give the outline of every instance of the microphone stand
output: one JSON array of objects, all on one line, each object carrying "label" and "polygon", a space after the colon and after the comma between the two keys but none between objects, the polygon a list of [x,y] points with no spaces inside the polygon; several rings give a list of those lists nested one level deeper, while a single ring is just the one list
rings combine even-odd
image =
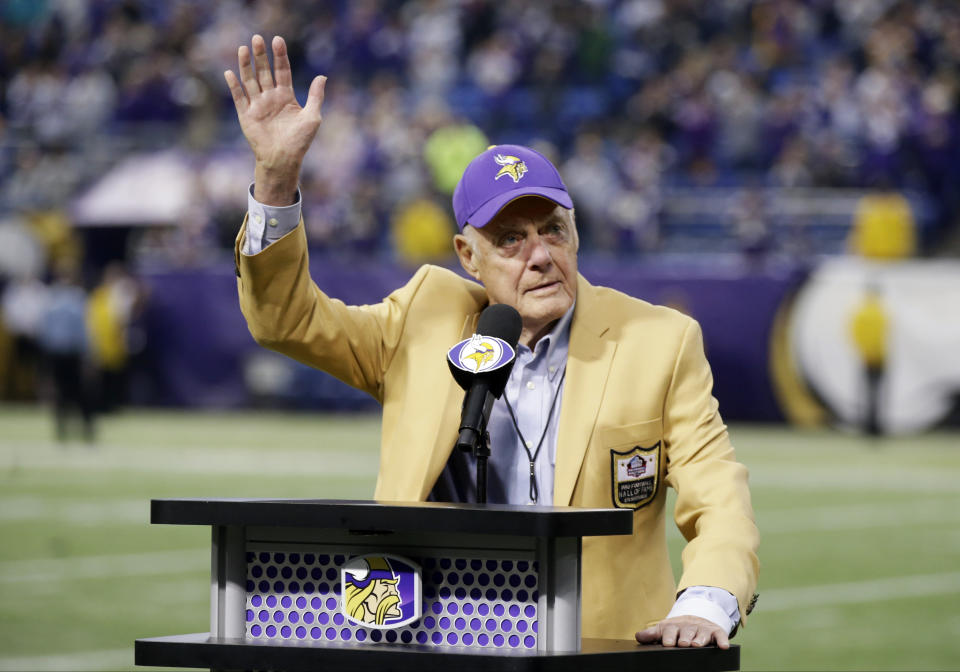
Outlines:
[{"label": "microphone stand", "polygon": [[485,504],[487,500],[487,475],[488,459],[491,453],[490,446],[490,436],[487,430],[487,425],[495,398],[492,393],[487,392],[482,413],[477,427],[462,427],[455,448],[472,454],[476,461],[477,497],[477,503]]},{"label": "microphone stand", "polygon": [[477,476],[477,502],[480,504],[486,504],[487,484],[487,469],[488,459],[490,455],[490,437],[489,432],[484,429],[482,437],[482,440],[478,441],[473,452],[476,460]]}]

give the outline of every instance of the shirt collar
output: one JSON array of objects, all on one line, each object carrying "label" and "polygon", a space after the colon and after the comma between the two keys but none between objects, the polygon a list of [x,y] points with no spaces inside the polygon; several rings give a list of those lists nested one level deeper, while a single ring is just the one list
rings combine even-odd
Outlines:
[{"label": "shirt collar", "polygon": [[[564,366],[568,350],[570,327],[576,303],[575,301],[555,325],[553,329],[538,341],[533,351],[535,356],[537,351],[542,352],[546,348],[545,360],[547,364],[548,378],[552,381]],[[522,345],[517,347],[529,349]]]}]

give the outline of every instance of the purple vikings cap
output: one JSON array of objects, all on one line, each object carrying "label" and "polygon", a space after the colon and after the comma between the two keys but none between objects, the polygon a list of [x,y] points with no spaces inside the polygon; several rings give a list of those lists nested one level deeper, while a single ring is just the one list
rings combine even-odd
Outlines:
[{"label": "purple vikings cap", "polygon": [[465,170],[453,194],[453,207],[459,230],[469,224],[476,228],[484,227],[506,204],[522,196],[533,195],[548,199],[568,209],[574,206],[558,171],[546,157],[532,149],[517,145],[494,145],[472,160]]}]

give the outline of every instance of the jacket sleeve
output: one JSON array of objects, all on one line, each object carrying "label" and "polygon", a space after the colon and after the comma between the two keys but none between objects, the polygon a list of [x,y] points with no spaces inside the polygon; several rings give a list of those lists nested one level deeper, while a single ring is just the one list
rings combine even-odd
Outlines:
[{"label": "jacket sleeve", "polygon": [[684,331],[664,409],[664,434],[667,451],[667,483],[678,492],[674,515],[677,526],[688,542],[682,554],[683,572],[677,590],[682,591],[691,586],[712,586],[725,589],[737,598],[742,624],[746,621],[747,612],[757,583],[759,534],[754,519],[748,486],[747,468],[738,462],[712,393],[713,379],[704,351],[700,326],[691,319]]},{"label": "jacket sleeve", "polygon": [[384,375],[401,338],[408,306],[428,271],[422,267],[409,283],[376,305],[349,306],[324,294],[310,278],[305,232],[302,222],[297,228],[259,253],[251,256],[241,254],[245,224],[237,238],[236,258],[240,307],[252,335],[258,343],[308,365],[325,371],[350,385],[368,393],[382,403]]}]

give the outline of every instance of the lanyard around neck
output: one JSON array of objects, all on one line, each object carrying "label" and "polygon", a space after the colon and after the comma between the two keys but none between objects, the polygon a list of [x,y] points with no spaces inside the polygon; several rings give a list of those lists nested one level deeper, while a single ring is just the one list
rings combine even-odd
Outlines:
[{"label": "lanyard around neck", "polygon": [[535,470],[535,463],[546,437],[559,394],[565,378],[566,365],[563,370],[552,400],[546,422],[535,450],[532,454],[521,431],[513,409],[506,394],[503,395],[511,420],[529,460],[529,475],[530,481],[529,498],[531,502],[538,503],[539,493]]}]

